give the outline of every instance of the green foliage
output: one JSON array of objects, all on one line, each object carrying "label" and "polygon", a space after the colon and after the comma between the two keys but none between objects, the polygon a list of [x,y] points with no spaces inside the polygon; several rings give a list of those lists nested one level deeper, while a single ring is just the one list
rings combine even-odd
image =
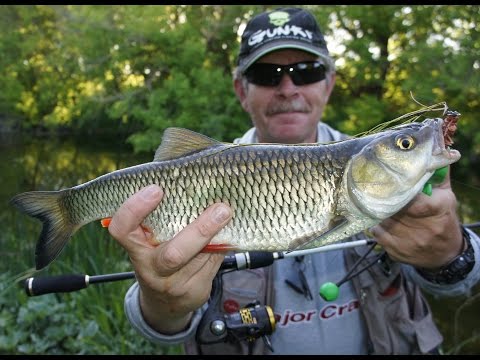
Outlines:
[{"label": "green foliage", "polygon": [[[60,294],[52,294],[29,298],[15,281],[19,275],[12,270],[0,274],[0,354],[177,354],[182,351],[180,347],[163,347],[148,341],[137,333],[126,318],[123,309],[123,297],[131,283],[126,281],[101,284],[92,284],[86,289],[77,292]],[[113,272],[131,271],[129,262],[125,253],[99,224],[90,224],[80,230],[55,263],[47,269],[29,276],[42,276],[74,273],[103,274]],[[18,264],[14,268],[23,269]]]},{"label": "green foliage", "polygon": [[[0,76],[4,89],[0,95],[0,117],[8,119],[3,125],[25,128],[82,130],[91,133],[113,133],[131,143],[136,151],[152,151],[157,147],[163,130],[170,126],[183,126],[229,142],[243,133],[251,124],[234,95],[231,77],[239,44],[239,31],[252,16],[262,10],[271,9],[276,5],[175,5],[153,6],[121,5],[108,6],[88,5],[6,5],[0,7],[0,49],[3,55],[0,61]],[[470,161],[478,162],[480,152],[479,125],[475,120],[479,112],[478,90],[480,63],[479,8],[475,6],[429,5],[321,5],[304,5],[315,14],[329,42],[330,50],[337,62],[337,77],[336,86],[325,116],[325,121],[345,131],[355,133],[419,108],[411,96],[425,105],[446,101],[448,105],[462,113],[460,132],[464,131],[463,144],[469,144]]]},{"label": "green foliage", "polygon": [[85,138],[75,142],[65,138],[45,140],[13,141],[11,145],[2,137],[2,144],[7,143],[14,152],[1,151],[2,157],[9,160],[0,163],[3,187],[0,191],[0,202],[4,204],[0,212],[0,223],[3,227],[0,236],[0,247],[5,260],[0,263],[0,354],[175,354],[180,352],[180,347],[166,347],[151,343],[136,332],[126,318],[123,308],[124,296],[132,281],[122,281],[91,285],[86,289],[72,293],[50,294],[37,297],[27,297],[23,289],[17,283],[21,276],[42,276],[66,274],[81,274],[98,275],[132,270],[126,253],[97,222],[87,225],[78,231],[53,264],[44,270],[36,272],[31,268],[34,263],[35,243],[41,228],[40,222],[26,216],[6,203],[14,194],[27,190],[60,188],[77,184],[113,170],[146,161],[147,156],[132,155],[127,146],[117,146],[114,150],[97,142],[88,144]]},{"label": "green foliage", "polygon": [[[55,295],[44,295],[39,297],[29,298],[18,287],[11,287],[5,290],[5,284],[12,282],[11,273],[0,274],[0,354],[49,354],[53,355],[68,354],[86,355],[91,354],[177,354],[181,352],[180,347],[162,347],[154,344],[139,335],[127,321],[123,312],[123,297],[109,292],[103,292],[102,296],[96,293],[99,289],[89,289],[82,293]],[[112,301],[119,305],[112,307]]]},{"label": "green foliage", "polygon": [[[185,126],[225,140],[230,140],[242,133],[250,124],[235,98],[231,83],[231,76],[239,43],[238,31],[253,14],[276,6],[246,5],[214,5],[190,6],[182,5],[148,6],[122,5],[108,6],[15,5],[0,7],[0,49],[4,55],[0,61],[0,78],[5,89],[0,96],[0,114],[24,120],[17,126],[30,127],[83,129],[90,131],[113,131],[128,136],[138,151],[155,149],[161,133],[167,126]],[[368,106],[380,106],[367,112],[374,112],[380,118],[370,118],[363,113],[365,125],[388,120],[419,107],[410,97],[410,92],[421,102],[429,104],[445,101],[453,107],[460,109],[470,127],[478,107],[479,54],[480,44],[478,28],[479,8],[475,6],[423,5],[361,5],[307,5],[316,16],[327,38],[338,66],[337,85],[330,107],[341,109],[329,112],[328,122],[352,129],[357,115],[350,113],[356,100],[365,99]]]}]

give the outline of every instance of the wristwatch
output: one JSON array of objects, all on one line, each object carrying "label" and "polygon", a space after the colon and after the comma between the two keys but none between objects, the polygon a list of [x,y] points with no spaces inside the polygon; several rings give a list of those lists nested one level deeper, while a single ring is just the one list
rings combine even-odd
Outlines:
[{"label": "wristwatch", "polygon": [[463,226],[461,227],[464,241],[467,245],[467,248],[459,255],[447,264],[435,271],[417,268],[418,273],[424,278],[429,281],[438,284],[453,284],[466,278],[469,273],[474,267],[475,261],[474,251],[471,242],[470,236],[467,230]]}]

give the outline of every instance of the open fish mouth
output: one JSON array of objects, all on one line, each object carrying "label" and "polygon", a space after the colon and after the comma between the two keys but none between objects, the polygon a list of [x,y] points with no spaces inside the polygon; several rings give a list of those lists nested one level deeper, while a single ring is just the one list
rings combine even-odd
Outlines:
[{"label": "open fish mouth", "polygon": [[433,155],[440,155],[446,151],[447,151],[447,147],[446,147],[442,130],[443,120],[444,119],[438,118],[434,119],[429,119],[432,124],[432,126],[436,127],[434,137],[434,148]]},{"label": "open fish mouth", "polygon": [[[427,126],[430,126],[434,132],[433,137],[434,143],[432,149],[432,154],[434,158],[442,158],[446,159],[450,162],[454,162],[458,160],[461,156],[459,151],[452,148],[446,145],[445,139],[445,135],[443,129],[445,120],[441,118],[434,118],[425,120]],[[435,160],[432,164],[432,169],[435,169]]]}]

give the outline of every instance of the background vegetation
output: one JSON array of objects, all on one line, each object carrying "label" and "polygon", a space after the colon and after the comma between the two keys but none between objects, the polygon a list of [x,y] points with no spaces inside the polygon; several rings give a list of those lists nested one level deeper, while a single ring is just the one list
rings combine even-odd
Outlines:
[{"label": "background vegetation", "polygon": [[[0,115],[4,126],[45,131],[81,131],[89,133],[108,133],[125,137],[136,151],[149,151],[157,146],[162,132],[168,126],[184,126],[222,140],[231,141],[251,125],[239,105],[232,90],[231,77],[239,44],[239,37],[248,19],[257,12],[276,6],[228,5],[188,6],[184,5],[146,6],[120,5],[113,6],[85,5],[1,5],[0,10],[0,80],[3,86],[0,96]],[[461,113],[461,145],[469,149],[466,161],[477,163],[480,150],[479,122],[474,120],[479,113],[480,53],[479,6],[431,5],[398,6],[344,5],[306,6],[315,14],[328,40],[338,68],[337,85],[324,120],[349,133],[356,133],[420,107],[411,99],[410,92],[421,103],[428,105],[443,101]]]},{"label": "background vegetation", "polygon": [[[77,150],[82,144],[75,144],[67,154],[58,153],[59,143],[52,142],[43,149],[44,155],[57,156],[40,164],[37,152],[26,149],[21,162],[0,162],[2,181],[0,195],[18,190],[71,186],[101,174],[151,157],[164,129],[170,126],[187,127],[223,141],[232,141],[252,125],[234,95],[231,78],[241,32],[252,15],[276,5],[143,6],[129,5],[0,5],[0,134],[20,133],[31,137],[69,134],[79,140],[96,139],[95,152],[83,159]],[[455,140],[463,158],[455,166],[455,178],[478,186],[480,144],[479,99],[480,69],[480,7],[471,5],[386,5],[382,6],[306,5],[317,17],[337,66],[337,84],[323,120],[346,133],[355,134],[419,108],[410,95],[426,106],[443,101],[462,114]],[[0,234],[2,253],[13,259],[0,267],[0,354],[155,354],[178,353],[180,348],[156,346],[139,337],[127,322],[123,310],[123,296],[131,281],[101,285],[76,293],[30,298],[12,287],[12,278],[33,264],[32,245],[23,241],[39,231],[38,224],[19,216],[0,212],[0,220],[13,226],[13,231]],[[47,269],[46,274],[67,273],[80,270],[93,274],[130,270],[128,258],[102,230],[89,226],[81,230],[55,267]],[[459,327],[455,316],[455,337],[445,339],[450,352],[463,352],[478,337],[478,326]],[[101,155],[97,139],[112,139],[138,155],[135,160]],[[478,220],[472,209],[476,201],[470,198],[459,210],[469,220]],[[29,169],[22,180],[6,177],[8,166]],[[466,303],[458,299],[450,306],[469,315],[475,296]],[[57,178],[56,173],[69,174],[73,166],[83,177],[70,178],[68,185]],[[443,332],[449,331],[451,323],[440,322]],[[59,182],[43,184],[41,178]]]}]

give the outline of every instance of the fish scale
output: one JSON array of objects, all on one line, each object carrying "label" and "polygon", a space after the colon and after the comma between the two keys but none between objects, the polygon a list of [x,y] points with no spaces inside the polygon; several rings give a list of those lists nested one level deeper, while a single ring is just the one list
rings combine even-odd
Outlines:
[{"label": "fish scale", "polygon": [[[164,205],[152,214],[151,218],[147,218],[146,224],[152,226],[159,242],[170,238],[187,224],[187,219],[183,217],[174,221],[175,225],[165,232],[166,223],[171,223],[173,218],[167,218],[167,214],[181,214],[185,211],[193,215],[189,220],[196,217],[203,209],[199,203],[210,204],[220,201],[225,201],[237,209],[232,224],[227,226],[224,232],[219,234],[219,242],[233,242],[225,237],[235,237],[249,242],[253,239],[247,239],[245,231],[249,226],[245,220],[256,216],[263,222],[267,222],[264,226],[279,232],[285,231],[288,214],[292,212],[295,216],[294,221],[300,221],[311,220],[312,216],[308,217],[307,210],[313,210],[313,199],[309,199],[305,192],[315,195],[314,186],[310,186],[305,189],[299,186],[299,181],[292,181],[293,175],[306,167],[300,159],[305,160],[306,156],[297,156],[298,160],[288,158],[294,157],[291,152],[277,152],[277,156],[287,161],[272,162],[269,169],[264,165],[270,163],[259,158],[259,154],[246,149],[242,152],[249,154],[248,159],[253,163],[261,162],[263,166],[260,172],[256,172],[254,188],[259,189],[258,196],[252,197],[246,202],[255,205],[246,209],[237,205],[238,193],[246,194],[249,188],[245,180],[241,186],[242,179],[251,175],[245,170],[250,166],[238,167],[238,173],[228,171],[222,176],[216,167],[207,168],[208,172],[207,176],[197,178],[197,183],[192,183],[190,188],[215,190],[208,192],[197,190],[197,198],[201,198],[203,201],[191,203],[192,197],[188,196],[184,181],[178,181],[178,168],[158,165],[156,171],[161,176],[155,182],[165,188]],[[283,207],[281,211],[276,211],[277,203],[272,200],[277,190],[275,184],[278,173],[284,182],[285,180],[295,190],[288,195],[294,199],[293,206]],[[196,162],[180,166],[189,179],[195,176],[199,168]],[[226,156],[227,160],[242,160],[247,156]],[[285,164],[287,171],[277,171],[276,167],[281,163]],[[226,169],[233,169],[233,166],[227,166],[228,161],[222,161],[220,153],[218,161],[226,164]],[[289,247],[285,236],[279,236],[284,242],[279,245]],[[203,160],[204,163],[215,163],[215,157],[211,157],[210,161]],[[262,231],[257,231],[256,236],[262,236]],[[230,182],[230,187],[222,186]],[[205,184],[202,179],[209,179]],[[286,178],[283,173],[290,174]],[[271,177],[267,174],[277,174]],[[216,181],[210,185],[210,180]],[[254,241],[252,246],[258,246]],[[175,200],[170,202],[170,197]],[[301,229],[299,233],[306,230]],[[322,193],[317,194],[322,197]]]}]

